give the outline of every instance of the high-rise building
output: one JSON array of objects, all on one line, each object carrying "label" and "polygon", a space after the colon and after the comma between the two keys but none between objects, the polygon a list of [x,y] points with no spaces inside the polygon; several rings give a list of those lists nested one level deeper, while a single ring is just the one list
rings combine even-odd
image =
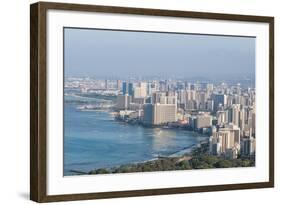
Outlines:
[{"label": "high-rise building", "polygon": [[225,130],[229,131],[232,136],[233,134],[234,139],[234,143],[239,145],[240,144],[240,140],[241,136],[240,130],[238,126],[231,123],[227,124],[225,124],[224,127],[219,128],[219,130],[223,131]]},{"label": "high-rise building", "polygon": [[255,136],[256,130],[256,123],[255,125],[256,119],[256,115],[254,111],[252,114],[252,135]]},{"label": "high-rise building", "polygon": [[131,96],[130,96],[127,94],[123,95],[118,95],[117,98],[117,108],[121,110],[125,110],[129,108],[131,101]]},{"label": "high-rise building", "polygon": [[156,92],[152,94],[151,103],[153,104],[160,103],[160,100],[161,96],[165,96],[165,93],[163,92]]},{"label": "high-rise building", "polygon": [[197,108],[200,110],[206,110],[206,100],[207,100],[206,96],[206,92],[202,91],[201,92],[197,92],[196,97],[197,104]]},{"label": "high-rise building", "polygon": [[240,110],[239,115],[239,127],[242,133],[244,132],[245,126],[245,110],[243,106],[242,107]]},{"label": "high-rise building", "polygon": [[227,98],[226,106],[229,107],[231,107],[233,104],[233,100],[234,102],[233,98],[235,98],[231,95],[228,95]]},{"label": "high-rise building", "polygon": [[176,95],[172,95],[166,96],[166,103],[164,104],[172,104],[177,105],[177,95],[175,94]]},{"label": "high-rise building", "polygon": [[116,83],[116,89],[120,91],[122,90],[122,81],[121,80],[117,80]]},{"label": "high-rise building", "polygon": [[196,100],[196,91],[194,90],[189,90],[185,91],[187,92],[187,100]]},{"label": "high-rise building", "polygon": [[170,122],[175,122],[176,120],[176,105],[174,104],[160,104],[156,103],[158,104],[154,104],[153,109],[153,125],[157,125]]},{"label": "high-rise building", "polygon": [[228,123],[228,112],[226,111],[217,111],[216,115],[218,123],[217,121],[218,126],[219,125],[223,125],[227,123]]},{"label": "high-rise building", "polygon": [[207,84],[206,87],[206,92],[207,98],[210,98],[214,88],[213,84]]},{"label": "high-rise building", "polygon": [[182,103],[184,103],[184,105],[185,109],[189,110],[193,110],[197,109],[198,103],[198,101],[196,99],[196,91],[194,90],[184,90],[179,94],[181,95],[180,98],[179,98]]},{"label": "high-rise building", "polygon": [[149,103],[150,104],[145,104],[144,107],[144,112],[143,123],[146,125],[153,125],[154,121],[154,116],[153,118],[154,113],[153,104]]},{"label": "high-rise building", "polygon": [[175,93],[163,92],[155,92],[154,94],[153,92],[152,99],[152,104],[157,104],[155,103],[164,104],[176,104],[177,106],[177,95]]},{"label": "high-rise building", "polygon": [[211,142],[216,143],[220,143],[221,147],[220,149],[220,153],[225,153],[227,149],[229,149],[233,147],[234,145],[234,136],[230,135],[230,132],[227,130],[219,130],[219,131],[215,133],[214,132],[212,137],[213,141]]},{"label": "high-rise building", "polygon": [[134,95],[133,94],[133,84],[132,83],[124,82],[123,81],[122,87],[122,91],[123,95],[128,94],[130,96]]},{"label": "high-rise building", "polygon": [[147,96],[147,84],[143,82],[140,82],[142,83],[138,83],[140,84],[134,88],[134,98],[143,98]]},{"label": "high-rise building", "polygon": [[133,94],[134,98],[141,98],[145,97],[142,95],[142,91],[141,87],[135,87],[134,90],[134,96]]},{"label": "high-rise building", "polygon": [[236,94],[233,96],[233,104],[241,104],[241,96]]},{"label": "high-rise building", "polygon": [[178,98],[179,96],[179,103],[182,104],[186,104],[187,100],[187,95],[186,90],[180,90],[179,93]]},{"label": "high-rise building", "polygon": [[230,126],[223,128],[219,128],[218,132],[213,132],[209,139],[209,146],[210,152],[211,154],[220,155],[225,155],[226,157],[233,158],[237,158],[237,155],[240,149],[240,130],[237,126],[233,125],[228,125]]},{"label": "high-rise building", "polygon": [[255,154],[256,146],[256,142],[255,138],[251,137],[246,137],[248,138],[242,138],[241,143],[241,154],[245,156],[253,155]]},{"label": "high-rise building", "polygon": [[216,112],[219,108],[219,106],[225,106],[227,101],[227,95],[223,94],[213,94],[212,97],[214,101],[214,109]]},{"label": "high-rise building", "polygon": [[210,136],[209,141],[209,150],[210,154],[215,155],[220,155],[221,153],[221,145],[217,137]]},{"label": "high-rise building", "polygon": [[197,108],[197,102],[194,100],[188,100],[185,107],[187,110],[196,110]]},{"label": "high-rise building", "polygon": [[214,109],[214,101],[211,99],[207,99],[206,105],[206,109],[209,111],[213,111]]},{"label": "high-rise building", "polygon": [[208,114],[199,114],[201,115],[197,115],[194,119],[194,129],[198,129],[211,127],[212,123],[212,116],[211,116]]},{"label": "high-rise building", "polygon": [[132,103],[138,104],[142,105],[146,103],[146,98],[133,98],[132,101]]},{"label": "high-rise building", "polygon": [[175,93],[163,92],[155,92],[157,93],[153,93],[152,97],[151,104],[145,104],[144,107],[144,123],[150,125],[158,125],[170,122],[174,122],[176,121],[177,103],[177,97]]},{"label": "high-rise building", "polygon": [[144,107],[144,124],[149,125],[159,125],[170,122],[175,122],[176,120],[176,105],[174,104],[162,104],[159,103],[155,104],[145,104]]},{"label": "high-rise building", "polygon": [[149,82],[147,84],[147,95],[150,96],[151,96],[153,92],[156,92],[156,87],[155,83]]},{"label": "high-rise building", "polygon": [[234,124],[235,125],[239,126],[240,112],[240,104],[233,104],[228,110],[228,121]]}]

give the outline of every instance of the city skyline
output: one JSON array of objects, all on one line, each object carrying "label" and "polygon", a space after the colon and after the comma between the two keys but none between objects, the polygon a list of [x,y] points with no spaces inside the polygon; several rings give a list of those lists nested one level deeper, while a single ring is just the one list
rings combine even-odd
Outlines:
[{"label": "city skyline", "polygon": [[121,31],[86,29],[79,29],[65,28],[64,36],[65,44],[65,76],[87,76],[102,77],[106,76],[110,78],[117,77],[129,78],[133,76],[135,77],[144,78],[148,76],[154,76],[175,78],[177,76],[188,79],[192,78],[221,79],[226,79],[230,76],[236,78],[254,78],[255,74],[255,38],[251,37],[215,36],[205,35],[143,32]]},{"label": "city skyline", "polygon": [[104,30],[92,29],[64,28],[64,92],[65,154],[64,175],[81,174],[107,174],[154,171],[241,167],[255,167],[256,139],[256,100],[255,77],[255,37],[243,37],[187,34]]},{"label": "city skyline", "polygon": [[[256,95],[255,88],[246,87],[241,84],[231,85],[223,84],[215,85],[211,83],[193,83],[174,80],[156,80],[148,82],[139,80],[128,81],[99,79],[99,80],[83,78],[67,78],[65,86],[65,98],[71,99],[65,101],[67,107],[69,103],[74,103],[76,112],[111,112],[111,121],[103,124],[107,126],[113,122],[120,123],[121,127],[125,124],[132,127],[145,130],[141,135],[146,139],[146,129],[156,129],[163,131],[172,130],[180,132],[190,131],[206,136],[206,139],[197,146],[204,146],[203,150],[198,150],[200,155],[187,153],[191,159],[185,167],[173,167],[173,169],[208,168],[251,166],[255,166],[256,134],[256,128],[255,121],[256,117],[255,104]],[[103,167],[89,172],[93,174],[108,173],[114,173],[125,170],[122,167],[115,169]],[[210,160],[202,161],[200,165],[193,164],[192,158],[200,157],[202,154]],[[143,164],[138,170],[132,165],[126,165],[126,172],[143,171]],[[145,167],[151,171],[167,169],[166,165],[148,168],[146,163]],[[185,156],[182,155],[178,160],[185,160]],[[99,102],[93,102],[92,99],[99,99]],[[225,161],[221,164],[217,164],[216,161]],[[150,137],[157,137],[160,133]],[[165,141],[165,136],[160,139]],[[131,137],[136,136],[132,132]],[[168,158],[174,155],[164,156]],[[120,136],[124,135],[122,130]],[[161,151],[156,151],[161,155]]]}]

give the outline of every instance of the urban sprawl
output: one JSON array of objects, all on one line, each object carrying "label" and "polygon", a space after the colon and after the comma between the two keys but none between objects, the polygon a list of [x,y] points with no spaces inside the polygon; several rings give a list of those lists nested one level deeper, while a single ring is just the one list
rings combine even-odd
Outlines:
[{"label": "urban sprawl", "polygon": [[191,83],[181,80],[129,80],[125,81],[121,80],[105,80],[86,78],[67,78],[65,82],[65,95],[77,95],[81,97],[97,97],[103,99],[113,99],[113,103],[106,103],[112,101],[104,101],[104,103],[90,103],[77,106],[82,111],[94,109],[110,109],[114,111],[115,119],[128,123],[151,127],[159,127],[165,129],[183,129],[192,130],[209,136],[209,154],[224,157],[228,159],[236,159],[239,155],[252,158],[255,157],[255,97],[255,89],[243,86],[238,83],[234,85],[229,85],[226,83],[211,83],[195,82]]}]

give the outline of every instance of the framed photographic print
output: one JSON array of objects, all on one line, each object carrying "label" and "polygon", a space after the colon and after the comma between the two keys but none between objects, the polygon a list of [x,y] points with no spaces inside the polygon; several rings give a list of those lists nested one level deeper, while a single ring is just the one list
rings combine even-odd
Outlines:
[{"label": "framed photographic print", "polygon": [[39,2],[31,5],[30,34],[30,60],[31,64],[30,109],[31,128],[30,145],[30,195],[32,201],[43,202],[168,194],[274,187],[274,17],[210,13],[87,5]]}]

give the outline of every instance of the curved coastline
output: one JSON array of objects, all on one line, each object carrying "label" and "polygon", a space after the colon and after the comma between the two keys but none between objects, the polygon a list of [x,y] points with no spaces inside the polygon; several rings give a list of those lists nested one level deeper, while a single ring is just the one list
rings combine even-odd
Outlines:
[{"label": "curved coastline", "polygon": [[[71,175],[85,173],[89,172],[94,169],[104,168],[107,169],[128,164],[138,164],[166,158],[180,157],[182,155],[190,153],[193,148],[197,147],[200,143],[200,141],[207,138],[207,136],[193,131],[179,129],[173,128],[169,129],[155,128],[148,128],[126,123],[126,126],[120,126],[120,122],[114,120],[114,117],[108,112],[98,111],[100,112],[77,112],[75,105],[69,104],[65,104],[66,108],[65,112],[72,116],[68,119],[73,119],[71,123],[68,120],[65,125],[65,133],[66,137],[64,142],[67,154],[76,155],[76,160],[72,160],[65,155],[65,175]],[[129,155],[126,159],[119,161],[120,157],[111,152],[118,152],[118,149],[123,149],[117,144],[124,145],[128,143],[130,145],[127,150],[122,151],[122,156],[127,155],[127,153],[134,153],[131,160]],[[108,158],[109,154],[115,157],[110,159],[113,163],[107,162],[109,163],[103,167],[103,163],[98,164],[97,158],[106,157]],[[103,142],[105,146],[109,141],[111,149],[105,149],[102,154],[100,150],[96,145]],[[82,146],[90,154],[82,155],[81,152],[76,152],[76,147]],[[77,165],[79,154],[84,161],[88,161],[88,163],[81,166]],[[90,127],[102,126],[101,122],[103,122],[107,129],[102,129],[98,127],[94,129],[88,129],[89,122],[91,122]],[[142,148],[147,143],[150,145],[146,149]],[[121,132],[126,134],[122,135],[115,135]],[[84,122],[87,126],[83,127]],[[176,144],[173,146],[169,146],[174,143]],[[108,124],[109,120],[112,124]],[[146,153],[145,156],[141,153]],[[110,125],[110,131],[108,128]]]},{"label": "curved coastline", "polygon": [[[68,170],[74,175],[79,175],[98,174],[107,174],[107,173],[94,173],[94,172],[102,170],[105,172],[106,169],[108,173],[111,173],[115,170],[119,169],[125,166],[140,166],[144,165],[148,163],[156,163],[162,161],[172,161],[173,163],[180,162],[186,160],[188,160],[192,158],[192,151],[201,147],[201,145],[207,143],[206,139],[199,142],[201,143],[191,145],[183,148],[173,153],[166,156],[162,155],[158,155],[157,157],[146,160],[130,163],[117,166],[109,167],[104,167],[91,170],[87,171],[75,170]],[[154,171],[158,171],[160,170],[156,170]],[[166,170],[162,170],[160,171],[164,171]]]}]

